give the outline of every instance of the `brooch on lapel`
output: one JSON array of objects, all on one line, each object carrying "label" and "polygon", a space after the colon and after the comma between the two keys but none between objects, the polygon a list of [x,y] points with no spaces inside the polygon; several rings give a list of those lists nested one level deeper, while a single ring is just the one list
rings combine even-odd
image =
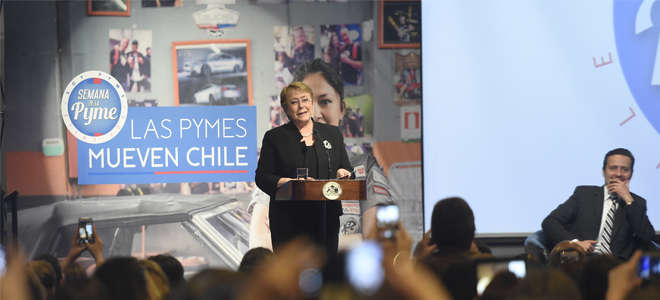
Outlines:
[{"label": "brooch on lapel", "polygon": [[329,150],[333,148],[332,147],[331,143],[326,140],[324,140],[323,143],[324,147]]}]

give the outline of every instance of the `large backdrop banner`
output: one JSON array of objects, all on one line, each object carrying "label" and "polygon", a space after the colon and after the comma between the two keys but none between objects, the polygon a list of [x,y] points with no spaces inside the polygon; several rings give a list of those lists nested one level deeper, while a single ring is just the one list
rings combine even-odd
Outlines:
[{"label": "large backdrop banner", "polygon": [[[23,43],[32,33],[26,28],[12,31],[6,68],[12,82],[7,91],[12,118],[6,118],[6,190],[19,192],[17,223],[20,240],[30,258],[47,253],[63,260],[68,255],[80,217],[92,218],[98,235],[104,242],[103,257],[146,257],[157,254],[169,254],[182,261],[187,279],[205,268],[237,269],[245,252],[254,247],[271,247],[268,196],[256,187],[254,176],[261,142],[266,131],[289,122],[278,98],[282,88],[300,71],[301,80],[310,84],[317,119],[342,130],[347,151],[355,170],[364,169],[370,201],[347,201],[341,204],[344,212],[339,233],[340,249],[351,249],[376,222],[374,210],[381,204],[397,204],[401,209],[400,220],[415,241],[424,237],[421,185],[421,117],[416,115],[422,102],[419,43],[421,19],[415,9],[422,1],[332,1],[325,3],[262,0],[236,1],[223,7],[207,3],[233,1],[203,0],[184,2],[179,8],[155,8],[133,5],[119,17],[87,15],[87,1],[7,1],[7,24],[22,24],[26,19],[42,28],[41,37],[61,36],[69,46],[61,48],[57,39],[45,38]],[[309,70],[306,76],[302,67],[309,59],[323,61],[321,77],[319,70]],[[94,259],[86,251],[77,262],[92,273]],[[50,12],[60,9],[69,12],[44,18],[28,13],[36,10]],[[46,61],[34,49],[59,53],[59,59]],[[395,32],[393,37],[378,34],[386,29]],[[395,35],[400,27],[410,38]],[[289,14],[302,9],[306,14]]]},{"label": "large backdrop banner", "polygon": [[255,106],[218,107],[133,107],[129,108],[126,123],[116,137],[104,143],[94,145],[78,140],[78,179],[80,184],[155,183],[249,181],[253,180],[257,162],[256,111]]}]

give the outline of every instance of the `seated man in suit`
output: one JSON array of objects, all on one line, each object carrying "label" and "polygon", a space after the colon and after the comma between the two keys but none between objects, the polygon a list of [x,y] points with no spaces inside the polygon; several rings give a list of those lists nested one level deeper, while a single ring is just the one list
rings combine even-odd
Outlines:
[{"label": "seated man in suit", "polygon": [[605,180],[605,186],[578,186],[571,197],[567,201],[560,205],[543,220],[542,227],[552,245],[565,240],[571,240],[578,243],[589,254],[610,254],[623,259],[628,259],[636,248],[643,242],[648,242],[654,237],[655,231],[647,216],[646,200],[629,191],[629,184],[633,174],[634,158],[630,151],[619,147],[607,153],[604,160],[602,172]]}]

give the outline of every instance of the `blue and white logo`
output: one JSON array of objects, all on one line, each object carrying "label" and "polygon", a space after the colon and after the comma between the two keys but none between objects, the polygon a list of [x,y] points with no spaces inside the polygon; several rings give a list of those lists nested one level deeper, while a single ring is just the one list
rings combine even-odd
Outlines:
[{"label": "blue and white logo", "polygon": [[98,144],[106,142],[115,137],[121,130],[126,120],[128,111],[126,95],[120,83],[109,74],[99,71],[88,71],[77,76],[68,84],[63,96],[61,107],[63,120],[68,130],[79,140],[91,144]]},{"label": "blue and white logo", "polygon": [[617,50],[622,70],[630,90],[638,105],[649,122],[660,134],[660,5],[654,5],[656,0],[614,0],[614,27]]}]

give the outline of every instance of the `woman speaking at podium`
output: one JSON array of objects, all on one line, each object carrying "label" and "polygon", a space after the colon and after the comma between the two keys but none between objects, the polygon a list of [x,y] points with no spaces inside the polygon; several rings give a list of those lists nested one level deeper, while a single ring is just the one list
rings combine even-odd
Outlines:
[{"label": "woman speaking at podium", "polygon": [[[269,130],[264,136],[255,179],[257,186],[270,196],[269,211],[270,226],[273,249],[277,253],[279,246],[300,235],[307,236],[326,249],[329,258],[337,254],[339,223],[339,217],[342,213],[341,201],[276,201],[275,196],[278,187],[297,177],[297,168],[307,168],[309,179],[325,179],[344,178],[350,176],[350,164],[341,132],[338,127],[315,122],[312,118],[314,112],[312,91],[307,84],[300,82],[292,82],[280,92],[280,103],[290,121],[285,125]],[[321,221],[325,210],[325,238],[321,237],[322,225]]]}]

